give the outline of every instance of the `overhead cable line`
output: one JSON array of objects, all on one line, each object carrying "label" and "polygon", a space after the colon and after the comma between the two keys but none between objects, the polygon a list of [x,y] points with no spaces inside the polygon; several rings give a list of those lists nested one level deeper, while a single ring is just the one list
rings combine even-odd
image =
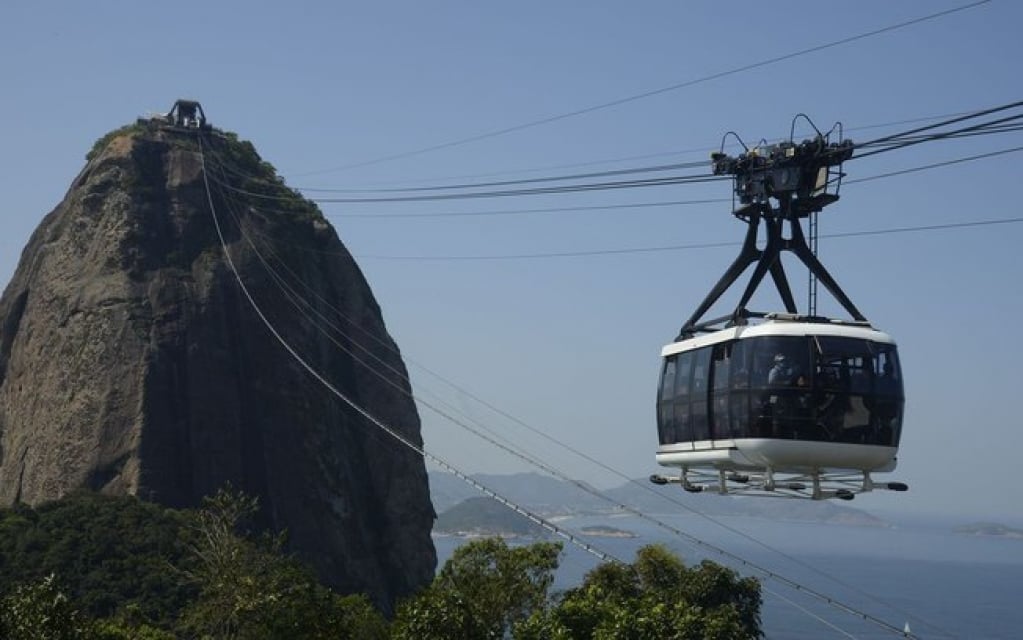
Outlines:
[{"label": "overhead cable line", "polygon": [[[292,187],[302,192],[333,193],[399,193],[443,191],[564,181],[645,173],[659,172],[706,167],[712,162],[708,160],[618,169],[595,172],[500,181],[465,183],[440,184],[428,186],[389,188],[326,188]],[[931,134],[926,136],[914,137],[903,134],[897,134],[899,142],[891,147],[891,150],[925,142],[948,138],[958,138],[1023,130],[1023,125],[1011,125],[1011,121],[1023,119],[1023,114],[949,132]],[[875,146],[875,141],[856,145],[857,148]],[[877,154],[889,148],[858,155],[862,157]],[[977,117],[989,111],[967,116],[970,118]],[[999,110],[1019,105],[1010,105]],[[940,123],[932,126],[941,126],[946,123]]]},{"label": "overhead cable line", "polygon": [[[718,144],[713,146],[695,147],[612,158],[516,169],[430,178],[430,180],[443,182],[481,178],[493,178],[555,170],[560,170],[612,164],[656,158],[685,156],[699,153],[708,154],[719,149]],[[846,128],[848,132],[861,131],[936,120],[962,115],[967,112],[950,113],[891,121]],[[408,185],[410,180],[388,180],[363,183],[369,186]],[[317,190],[309,187],[294,187],[303,191],[312,191]],[[705,166],[708,161],[701,161],[701,166]],[[417,182],[425,182],[425,179]]]},{"label": "overhead cable line", "polygon": [[[656,152],[613,158],[565,163],[536,167],[513,169],[498,171],[431,178],[416,181],[400,180],[375,181],[363,184],[376,186],[399,185],[407,185],[411,182],[424,182],[466,180],[471,179],[494,178],[556,170],[576,169],[601,165],[608,165],[640,160],[691,155],[698,153],[708,154],[713,151],[718,150],[716,146]],[[707,164],[701,160],[700,165]],[[299,187],[305,190],[310,189]]]},{"label": "overhead cable line", "polygon": [[[546,213],[559,213],[653,208],[729,202],[730,198],[707,198],[703,199],[676,200],[614,204],[608,205],[581,205],[577,206],[487,210],[423,212],[355,213],[351,212],[324,214],[329,217],[382,219],[393,218],[483,217]],[[847,185],[936,168],[1015,152],[1021,150],[1017,147],[1006,149],[879,174],[862,178],[844,180]],[[937,137],[928,136],[919,141],[926,141],[1019,131],[1023,131],[1023,124],[1009,126],[1003,124],[989,130],[947,133]],[[246,194],[269,199],[282,199],[282,197],[255,193],[242,190]],[[328,199],[310,199],[319,204],[338,204],[339,202]],[[282,186],[279,182],[273,186]]]},{"label": "overhead cable line", "polygon": [[[1023,114],[1016,114],[994,120],[949,131],[940,131],[931,133],[927,135],[917,135],[917,130],[889,137],[883,142],[873,141],[855,145],[857,149],[872,148],[873,150],[852,156],[859,159],[923,143],[945,139],[1010,132],[1020,130],[1019,121],[1023,120]],[[1023,104],[1018,103],[1004,108],[1017,107]],[[970,118],[979,116],[967,116]]]},{"label": "overhead cable line", "polygon": [[957,116],[940,122],[881,137],[858,144],[859,147],[867,147],[876,146],[880,144],[897,142],[904,137],[936,129],[953,124],[1023,106],[1023,101],[1017,101],[999,106],[957,115]]},{"label": "overhead cable line", "polygon": [[[231,256],[217,216],[204,160],[202,170],[207,199],[211,214],[225,259],[235,279],[251,307],[268,330],[295,361],[323,386],[352,409],[404,446],[456,476],[482,493],[554,534],[563,538],[603,561],[623,562],[612,554],[602,551],[546,519],[529,511],[480,483],[451,464],[431,453],[380,420],[337,388],[301,356],[270,321],[245,284]],[[200,159],[203,151],[202,139],[199,135]]]},{"label": "overhead cable line", "polygon": [[[294,290],[266,260],[248,235],[241,231],[247,243],[289,300],[311,325],[316,328],[335,345],[372,373],[446,419],[508,453],[583,491],[608,502],[615,507],[661,527],[698,548],[708,549],[740,565],[754,570],[789,587],[814,597],[832,606],[890,630],[899,630],[884,621],[849,606],[773,571],[760,566],[726,550],[704,541],[641,511],[621,503],[584,483],[573,479],[554,467],[509,444],[502,443],[482,433],[471,425],[434,406],[399,386],[334,338],[305,309],[310,310],[330,327],[379,363],[407,381],[407,376],[393,369],[326,318],[316,307]],[[754,538],[676,500],[669,500],[732,532],[755,542],[814,571],[814,569]],[[834,628],[838,628],[766,587],[769,593],[777,596],[815,618]],[[236,218],[236,223],[240,226],[240,219]]]},{"label": "overhead cable line", "polygon": [[[418,395],[414,394],[381,371],[385,369],[397,378],[411,385],[408,375],[380,357],[340,327],[322,312],[319,307],[324,305],[342,318],[351,326],[359,329],[379,346],[397,357],[401,355],[393,347],[364,329],[344,314],[331,303],[302,281],[273,248],[268,246],[261,250],[242,226],[241,218],[232,206],[227,193],[219,192],[234,220],[242,237],[278,288],[299,314],[303,316],[308,324],[316,329],[340,350],[371,374],[377,377],[384,383],[436,413],[441,417],[472,432],[473,428],[452,415],[448,410],[438,408]],[[313,304],[286,279],[264,255],[264,251],[268,253],[291,275],[292,279],[312,293],[317,299],[319,304]],[[492,444],[530,464],[538,465],[527,456],[518,453],[513,445],[495,441],[478,434]],[[348,346],[338,341],[332,333],[338,334],[348,342]],[[373,360],[376,364],[367,361],[364,357]],[[254,231],[254,235],[264,235]],[[448,405],[451,410],[458,410]]]},{"label": "overhead cable line", "polygon": [[[409,256],[366,254],[361,254],[354,256],[359,259],[406,261],[482,261],[566,258],[680,251],[741,246],[742,242],[724,241],[720,242],[694,243],[690,244],[615,249],[493,255],[435,256]],[[1023,217],[955,223],[928,225],[824,234],[819,235],[820,239],[827,239],[928,231],[1010,224],[1023,222]]]},{"label": "overhead cable line", "polygon": [[706,199],[629,203],[606,205],[588,205],[568,207],[557,207],[522,209],[514,209],[479,211],[407,213],[345,213],[323,214],[327,217],[352,218],[427,218],[450,217],[477,217],[517,215],[547,213],[561,213],[628,209],[661,208],[671,206],[682,206],[731,202],[731,198],[712,198]]},{"label": "overhead cable line", "polygon": [[[643,483],[534,427],[484,400],[420,364],[412,361],[418,367],[445,384],[497,414],[519,425],[552,443],[644,490],[792,562],[852,590],[873,601],[912,618],[917,617],[903,611],[796,558],[769,545],[760,539],[725,523],[677,499],[655,489],[648,484]],[[447,420],[530,465],[618,508],[676,534],[674,527],[618,501],[604,493],[561,472],[558,468],[546,463],[514,445],[497,442],[464,421],[439,410],[416,394],[409,394],[414,399]],[[350,343],[411,384],[407,375],[395,370],[335,324],[306,299],[283,280],[273,267],[263,261],[273,277],[294,293],[305,307]],[[297,283],[314,295],[320,304],[325,305],[350,325],[362,329],[302,280],[273,250],[269,248],[283,268],[289,272]],[[372,373],[386,380],[377,370],[360,359],[347,347],[339,343],[324,330],[324,335],[339,348],[357,360]],[[786,597],[765,587],[768,592],[829,626],[833,626]],[[478,420],[466,418],[480,428],[495,437],[500,437]],[[394,349],[363,329],[366,336],[388,349]],[[317,324],[304,310],[298,309],[311,323]],[[396,386],[403,393],[409,392]]]},{"label": "overhead cable line", "polygon": [[[293,287],[265,260],[250,239],[246,238],[264,266],[296,309],[332,343],[364,367],[371,373],[445,419],[519,459],[578,489],[672,533],[674,528],[660,520],[622,503],[587,484],[573,478],[508,441],[496,442],[492,439],[501,437],[481,422],[463,414],[474,426],[439,409],[415,394],[399,386],[334,338],[322,325],[310,316],[310,312],[350,344],[411,385],[411,379],[374,354],[348,333],[343,330]],[[926,624],[927,622],[841,580],[768,544],[759,538],[727,524],[663,492],[658,491],[648,483],[643,483],[502,410],[417,362],[404,358],[414,365],[451,388],[495,413],[519,425],[550,442],[611,473],[620,479],[710,522],[787,560],[838,584],[892,610]],[[302,280],[271,247],[265,247],[297,283],[308,291],[323,305],[380,346],[394,354],[399,354],[393,347],[361,327]],[[764,590],[835,630],[840,629],[802,606],[765,585]],[[462,412],[449,403],[441,400],[451,410]],[[478,429],[486,431],[490,436],[480,433]]]},{"label": "overhead cable line", "polygon": [[[529,184],[556,182],[647,173],[655,173],[682,169],[705,168],[710,164],[707,160],[698,162],[678,163],[651,166],[626,168],[606,171],[513,180],[471,183],[463,183],[387,189],[331,188],[290,187],[300,192],[337,193],[404,193],[448,191]],[[225,159],[218,157],[215,163],[218,168],[239,177],[263,183],[278,185],[280,183],[253,176],[242,171]],[[355,199],[354,202],[377,202],[381,199]],[[344,199],[321,199],[321,201],[348,202]],[[648,180],[662,180],[652,178]],[[388,199],[383,201],[395,201]]]},{"label": "overhead cable line", "polygon": [[[710,174],[698,174],[657,178],[645,178],[633,180],[563,185],[510,190],[404,196],[313,198],[313,202],[324,203],[368,204],[414,202],[531,195],[544,195],[586,191],[710,182],[730,179],[726,177]],[[935,133],[927,136],[902,140],[885,147],[854,156],[858,159],[918,144],[945,139],[1007,132],[1020,130],[1021,126],[1008,126],[1008,121],[1023,120],[1022,114],[951,131]],[[388,192],[445,191],[456,191],[464,189],[558,181],[653,171],[665,171],[684,166],[688,168],[703,167],[710,163],[701,162],[605,172],[498,182],[401,189]]]},{"label": "overhead cable line", "polygon": [[1011,148],[955,159],[899,170],[884,173],[872,176],[856,179],[846,181],[846,184],[851,184],[860,183],[901,175],[918,172],[935,168],[943,167],[1006,154],[1018,152],[1023,150],[1023,145]]},{"label": "overhead cable line", "polygon": [[[328,214],[332,217],[359,218],[413,218],[497,216],[518,214],[612,210],[674,206],[728,202],[729,198],[709,198],[705,199],[633,203],[623,203],[611,205],[584,205],[572,207],[560,207],[487,211],[477,211],[398,213],[347,213]],[[1001,150],[889,172],[862,178],[845,180],[844,184],[848,185],[916,172],[1020,151],[1019,146]],[[999,125],[988,130],[950,133],[939,136],[926,136],[921,142],[934,140],[1023,131],[1023,124],[1018,125]],[[312,200],[317,203],[331,204],[322,200]],[[852,160],[864,156],[854,156]]]},{"label": "overhead cable line", "polygon": [[356,193],[393,193],[439,191],[541,183],[626,175],[641,173],[648,173],[707,167],[708,161],[677,163],[585,173],[524,179],[471,183],[452,184],[429,186],[382,189],[352,189],[292,187],[303,192]]},{"label": "overhead cable line", "polygon": [[[450,191],[491,187],[554,182],[655,172],[704,167],[711,163],[704,161],[623,168],[594,172],[499,181],[468,183],[455,183],[385,188],[345,188],[292,186],[292,188],[302,192],[337,193],[404,193]],[[1022,125],[1007,123],[1017,117],[1007,118],[1005,123],[998,125],[990,122],[950,132],[913,137],[912,134],[1011,108],[1017,105],[1008,105],[976,112],[949,114],[955,118],[948,121],[949,116],[934,116],[860,128],[873,128],[894,124],[927,121],[942,117],[943,122],[855,145],[857,149],[875,146],[890,140],[890,145],[899,147],[940,138],[963,137],[970,135],[984,135],[1019,130]],[[235,163],[212,150],[208,150],[208,159],[214,160],[220,169],[249,181],[277,185],[282,184],[280,180],[269,180],[261,176],[256,176],[238,167]],[[876,152],[858,155],[863,158]]]},{"label": "overhead cable line", "polygon": [[[576,213],[594,211],[611,211],[625,209],[645,209],[733,202],[731,198],[709,198],[707,199],[679,200],[626,203],[606,205],[582,205],[576,206],[491,210],[448,211],[412,213],[386,212],[382,213],[353,213],[349,212],[333,213],[324,212],[323,215],[328,218],[370,218],[374,219],[443,218],[509,216],[556,213]],[[283,210],[268,208],[266,212],[283,212]]]},{"label": "overhead cable line", "polygon": [[[904,142],[915,141],[925,142],[949,138],[963,138],[1005,133],[1009,133],[1023,130],[1023,124],[1017,123],[1006,122],[1001,124],[985,123],[984,127],[976,130],[964,129],[946,133],[938,136],[931,134],[922,134],[901,136],[900,140]],[[855,145],[859,148],[871,148],[872,145],[861,145]],[[1014,117],[1013,120],[1021,119],[1018,117]]]},{"label": "overhead cable line", "polygon": [[837,40],[719,72],[576,110],[500,129],[414,150],[393,154],[370,160],[332,168],[293,174],[297,176],[315,175],[357,168],[410,157],[500,136],[556,122],[610,108],[763,67],[901,29],[987,4],[990,0],[979,0],[973,2]]},{"label": "overhead cable line", "polygon": [[[728,198],[710,198],[703,199],[632,203],[623,203],[611,205],[583,205],[571,207],[561,207],[483,211],[396,213],[345,213],[329,214],[329,217],[360,218],[419,218],[496,216],[541,213],[613,210],[718,203],[732,201]],[[1021,151],[1021,146],[990,152],[898,170],[861,178],[844,180],[845,185],[867,182],[894,176],[917,172]],[[1023,131],[1023,124],[1011,128],[1001,129],[997,132]],[[973,133],[941,137],[940,139],[977,135],[977,131]],[[330,204],[330,201],[313,199],[313,202]]]},{"label": "overhead cable line", "polygon": [[[708,174],[694,174],[630,180],[557,185],[515,189],[462,192],[463,189],[556,182],[637,173],[674,170],[680,167],[698,167],[705,163],[688,163],[623,169],[611,171],[496,182],[455,184],[451,185],[382,190],[383,193],[402,193],[432,191],[445,191],[440,193],[370,197],[345,197],[313,198],[314,203],[361,204],[400,203],[557,194],[655,186],[666,186],[710,181],[727,180],[727,176]],[[927,142],[973,136],[1000,134],[1023,130],[1023,114],[1016,114],[993,120],[945,131],[935,130],[957,123],[1021,106],[1023,101],[978,112],[855,145],[855,149],[868,148],[873,150],[855,155],[850,159],[859,159]],[[224,186],[250,196],[266,199],[291,199],[287,196],[275,195],[240,189],[224,182]],[[246,177],[244,173],[230,167],[228,163],[221,163],[218,167],[241,177]],[[282,183],[259,179],[257,182],[279,187]]]},{"label": "overhead cable line", "polygon": [[[367,198],[316,198],[311,200],[317,203],[337,203],[360,204],[438,201],[506,197],[546,195],[662,186],[731,180],[726,176],[716,176],[709,173],[652,179],[587,183],[535,188],[448,194]],[[291,200],[290,196],[265,194],[243,189],[224,183],[219,184],[237,193],[265,200]]]},{"label": "overhead cable line", "polygon": [[[570,532],[498,494],[473,478],[406,439],[379,421],[333,386],[303,359],[276,329],[263,312],[243,282],[232,260],[217,217],[204,164],[203,171],[208,201],[224,254],[235,277],[244,294],[259,317],[274,336],[301,365],[330,391],[359,413],[400,442],[497,502],[604,561],[613,561],[624,564],[624,561],[585,542]],[[845,605],[834,599],[750,562],[620,503],[578,481],[569,478],[554,468],[515,450],[511,445],[506,445],[482,434],[470,426],[413,395],[413,399],[501,449],[581,489],[610,501],[617,507],[666,527],[684,540],[707,547],[771,578],[781,581],[791,588],[813,596],[845,612],[894,630],[899,630],[879,619]],[[285,291],[285,295],[306,319],[340,349],[381,379],[404,392],[408,392],[382,374],[328,334],[299,305],[295,298]],[[764,590],[831,628],[849,637],[854,637],[837,626],[766,586]],[[284,285],[278,273],[269,265],[244,231],[240,231],[250,247],[280,287]],[[315,311],[315,307],[298,295],[299,300]],[[358,344],[344,333],[338,331],[354,344]],[[235,214],[235,220],[240,229],[240,220]],[[396,371],[407,381],[407,377]],[[369,355],[369,351],[361,347]]]}]

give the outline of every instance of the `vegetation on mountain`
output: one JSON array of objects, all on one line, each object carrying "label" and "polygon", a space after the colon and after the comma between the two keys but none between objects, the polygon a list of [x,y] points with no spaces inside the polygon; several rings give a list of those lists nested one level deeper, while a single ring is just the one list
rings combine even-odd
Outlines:
[{"label": "vegetation on mountain", "polygon": [[56,576],[46,587],[52,589],[59,583],[81,611],[91,617],[109,617],[128,604],[141,619],[161,624],[168,623],[196,594],[196,587],[176,574],[172,567],[188,570],[193,562],[187,548],[189,532],[186,526],[187,513],[168,509],[130,497],[109,497],[87,492],[79,492],[60,500],[32,508],[21,505],[0,511],[0,585],[26,584],[40,586],[47,576]]},{"label": "vegetation on mountain", "polygon": [[91,161],[102,153],[113,140],[118,137],[138,132],[142,130],[142,126],[136,123],[133,123],[108,132],[97,140],[86,155],[86,160]]},{"label": "vegetation on mountain", "polygon": [[386,622],[364,595],[340,596],[319,583],[308,569],[282,553],[284,536],[258,533],[250,526],[258,507],[256,499],[223,489],[196,511],[176,511],[137,500],[82,493],[34,509],[22,506],[0,512],[0,584],[13,587],[0,587],[0,638],[13,640],[97,638],[111,640],[177,638],[386,638]]},{"label": "vegetation on mountain", "polygon": [[562,548],[560,543],[542,541],[527,545],[511,545],[499,538],[478,539],[457,549],[429,586],[402,601],[389,622],[363,594],[341,596],[319,583],[309,570],[283,552],[284,537],[256,530],[258,500],[228,489],[206,499],[201,509],[178,511],[128,498],[79,493],[35,509],[23,506],[0,511],[0,637],[9,640],[51,640],[298,639],[435,640],[516,638],[521,640],[625,638],[723,639],[760,637],[760,583],[709,561],[690,568],[662,546],[643,547],[632,564],[606,563],[589,572],[580,586],[559,594],[550,593]]}]

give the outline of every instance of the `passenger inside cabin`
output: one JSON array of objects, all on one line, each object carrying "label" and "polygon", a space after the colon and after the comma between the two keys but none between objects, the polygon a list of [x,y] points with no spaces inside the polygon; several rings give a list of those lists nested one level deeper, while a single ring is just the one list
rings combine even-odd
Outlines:
[{"label": "passenger inside cabin", "polygon": [[894,374],[894,366],[891,359],[886,359],[883,366],[882,375],[878,378],[877,387],[878,392],[883,395],[896,395],[898,391],[898,383]]},{"label": "passenger inside cabin", "polygon": [[[768,394],[766,412],[770,417],[770,428],[769,437],[782,438],[797,437],[808,417],[808,394],[794,391],[783,391]],[[772,368],[768,371],[767,382],[769,387],[776,388],[794,387],[804,389],[808,387],[809,381],[798,360],[783,352],[779,352],[774,356]]]},{"label": "passenger inside cabin", "polygon": [[769,386],[807,386],[807,381],[806,377],[800,369],[786,354],[778,352],[774,357],[774,363],[768,374],[768,379],[767,381]]}]

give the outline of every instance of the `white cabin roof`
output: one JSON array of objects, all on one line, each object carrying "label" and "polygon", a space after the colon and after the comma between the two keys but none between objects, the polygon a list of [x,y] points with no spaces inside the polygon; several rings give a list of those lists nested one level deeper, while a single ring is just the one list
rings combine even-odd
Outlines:
[{"label": "white cabin roof", "polygon": [[867,325],[836,322],[808,322],[774,318],[754,325],[736,326],[664,345],[661,353],[662,357],[702,347],[732,340],[768,336],[802,336],[817,335],[843,337],[869,340],[882,343],[895,344],[891,336]]}]

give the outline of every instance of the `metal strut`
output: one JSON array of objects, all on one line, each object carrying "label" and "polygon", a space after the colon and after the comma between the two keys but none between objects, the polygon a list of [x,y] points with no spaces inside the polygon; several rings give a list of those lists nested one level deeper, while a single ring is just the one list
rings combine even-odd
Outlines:
[{"label": "metal strut", "polygon": [[[679,340],[692,336],[698,332],[716,330],[722,321],[727,326],[744,325],[748,317],[765,315],[748,311],[746,306],[769,272],[787,313],[798,314],[798,309],[781,258],[783,251],[794,253],[808,269],[811,280],[820,281],[855,321],[866,322],[865,318],[815,255],[803,232],[801,219],[815,216],[824,207],[838,200],[842,161],[852,156],[852,141],[829,143],[828,132],[797,145],[791,141],[748,151],[735,159],[719,152],[712,155],[715,175],[730,174],[735,177],[735,193],[741,205],[732,213],[749,225],[739,254],[680,330]],[[750,266],[756,265],[734,311],[728,316],[700,323],[702,317]],[[766,240],[763,249],[756,247],[761,223],[764,227]],[[815,316],[815,295],[812,291],[808,313]],[[787,223],[788,238],[782,233]]]}]

